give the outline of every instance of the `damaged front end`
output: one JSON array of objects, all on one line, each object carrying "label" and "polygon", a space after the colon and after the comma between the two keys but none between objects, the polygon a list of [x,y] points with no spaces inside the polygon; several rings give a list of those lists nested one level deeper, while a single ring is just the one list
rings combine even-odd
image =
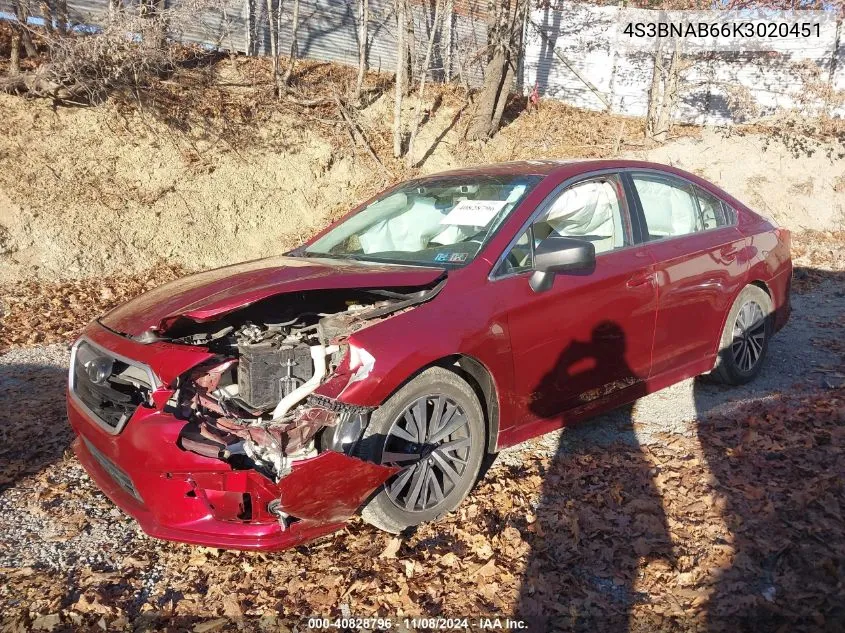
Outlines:
[{"label": "damaged front end", "polygon": [[[168,413],[186,422],[178,436],[178,446],[184,450],[225,462],[235,471],[255,471],[275,484],[296,474],[296,465],[330,453],[354,457],[356,445],[367,425],[372,408],[343,403],[339,398],[348,385],[368,378],[378,360],[366,350],[355,346],[349,339],[355,332],[402,313],[437,295],[444,282],[414,292],[397,289],[315,291],[271,298],[206,323],[182,317],[170,320],[155,332],[146,332],[135,340],[200,347],[214,356],[180,376],[167,406]],[[368,463],[364,477],[374,481],[371,490],[384,482],[397,469]],[[285,501],[270,508],[284,522],[301,517],[289,517],[290,502]]]}]

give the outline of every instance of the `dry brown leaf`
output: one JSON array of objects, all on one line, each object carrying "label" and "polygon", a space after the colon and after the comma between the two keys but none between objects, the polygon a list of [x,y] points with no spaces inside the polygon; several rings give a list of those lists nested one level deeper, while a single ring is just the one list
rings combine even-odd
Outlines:
[{"label": "dry brown leaf", "polygon": [[195,633],[210,633],[222,629],[227,624],[228,620],[225,618],[218,618],[216,619],[195,624],[192,630]]},{"label": "dry brown leaf", "polygon": [[385,548],[379,556],[380,558],[384,558],[389,559],[395,558],[401,546],[401,540],[397,537],[392,537]]},{"label": "dry brown leaf", "polygon": [[224,594],[221,599],[223,606],[223,615],[229,618],[239,618],[243,616],[243,611],[239,602],[236,596],[231,594]]},{"label": "dry brown leaf", "polygon": [[497,569],[495,560],[491,558],[491,559],[484,564],[477,568],[475,571],[471,572],[470,577],[478,576],[480,578],[489,578],[497,574]]}]

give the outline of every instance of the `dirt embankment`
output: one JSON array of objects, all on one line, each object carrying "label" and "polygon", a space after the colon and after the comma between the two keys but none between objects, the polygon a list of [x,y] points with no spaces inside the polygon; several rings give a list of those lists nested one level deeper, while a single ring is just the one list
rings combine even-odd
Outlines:
[{"label": "dirt embankment", "polygon": [[[317,113],[309,119],[278,106],[248,133],[248,142],[234,142],[205,128],[181,129],[136,108],[108,105],[92,108],[53,108],[45,102],[0,95],[0,283],[36,279],[41,281],[139,273],[163,261],[189,269],[200,269],[275,254],[294,246],[341,212],[393,181],[417,173],[429,173],[469,164],[531,158],[628,156],[673,164],[705,176],[794,231],[845,229],[845,161],[823,149],[797,155],[763,136],[681,128],[680,137],[659,148],[644,141],[639,120],[572,109],[556,102],[542,103],[539,113],[525,114],[515,107],[505,128],[489,143],[468,143],[460,137],[466,122],[454,93],[446,89],[427,102],[414,156],[420,163],[412,170],[390,156],[391,97],[384,95],[359,113],[359,121],[385,166],[379,166],[361,145],[337,144],[350,133],[340,123],[328,134]],[[412,97],[404,108],[408,124],[416,115]]]},{"label": "dirt embankment", "polygon": [[272,254],[293,246],[321,226],[328,211],[346,202],[367,174],[360,174],[352,159],[335,155],[330,145],[289,121],[279,120],[278,133],[285,136],[243,151],[177,132],[135,113],[121,114],[110,108],[52,111],[44,102],[24,103],[12,97],[0,96],[5,130],[0,139],[0,242],[6,278],[33,274],[42,278],[80,277],[143,270],[162,260],[177,262],[188,268],[203,268]]}]

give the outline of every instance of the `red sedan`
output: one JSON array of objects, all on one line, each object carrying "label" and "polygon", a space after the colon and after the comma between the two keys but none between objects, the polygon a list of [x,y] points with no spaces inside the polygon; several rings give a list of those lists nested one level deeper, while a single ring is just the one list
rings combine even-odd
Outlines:
[{"label": "red sedan", "polygon": [[708,373],[731,385],[751,380],[761,371],[769,339],[788,319],[791,272],[790,235],[715,186],[679,169],[637,161],[531,162],[454,171],[405,182],[378,195],[292,253],[196,274],[150,291],[93,322],[73,348],[67,404],[78,457],[97,484],[151,536],[219,547],[268,550],[285,548],[335,529],[357,512],[374,525],[393,533],[454,510],[476,481],[484,455],[606,410],[686,378]]}]

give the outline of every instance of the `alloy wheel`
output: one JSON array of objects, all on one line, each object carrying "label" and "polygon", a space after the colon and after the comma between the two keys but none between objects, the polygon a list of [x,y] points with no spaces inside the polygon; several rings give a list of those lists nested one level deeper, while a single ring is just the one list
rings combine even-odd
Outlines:
[{"label": "alloy wheel", "polygon": [[395,505],[404,511],[421,512],[433,508],[442,502],[463,478],[469,458],[471,438],[469,421],[463,409],[450,398],[443,395],[428,395],[413,401],[395,420],[386,436],[381,460],[383,464],[399,466],[403,469],[385,484],[385,489],[388,496]]},{"label": "alloy wheel", "polygon": [[766,334],[766,319],[762,308],[756,301],[749,301],[742,306],[737,316],[733,330],[733,341],[731,345],[731,352],[737,367],[742,371],[747,373],[752,371],[762,356]]}]

